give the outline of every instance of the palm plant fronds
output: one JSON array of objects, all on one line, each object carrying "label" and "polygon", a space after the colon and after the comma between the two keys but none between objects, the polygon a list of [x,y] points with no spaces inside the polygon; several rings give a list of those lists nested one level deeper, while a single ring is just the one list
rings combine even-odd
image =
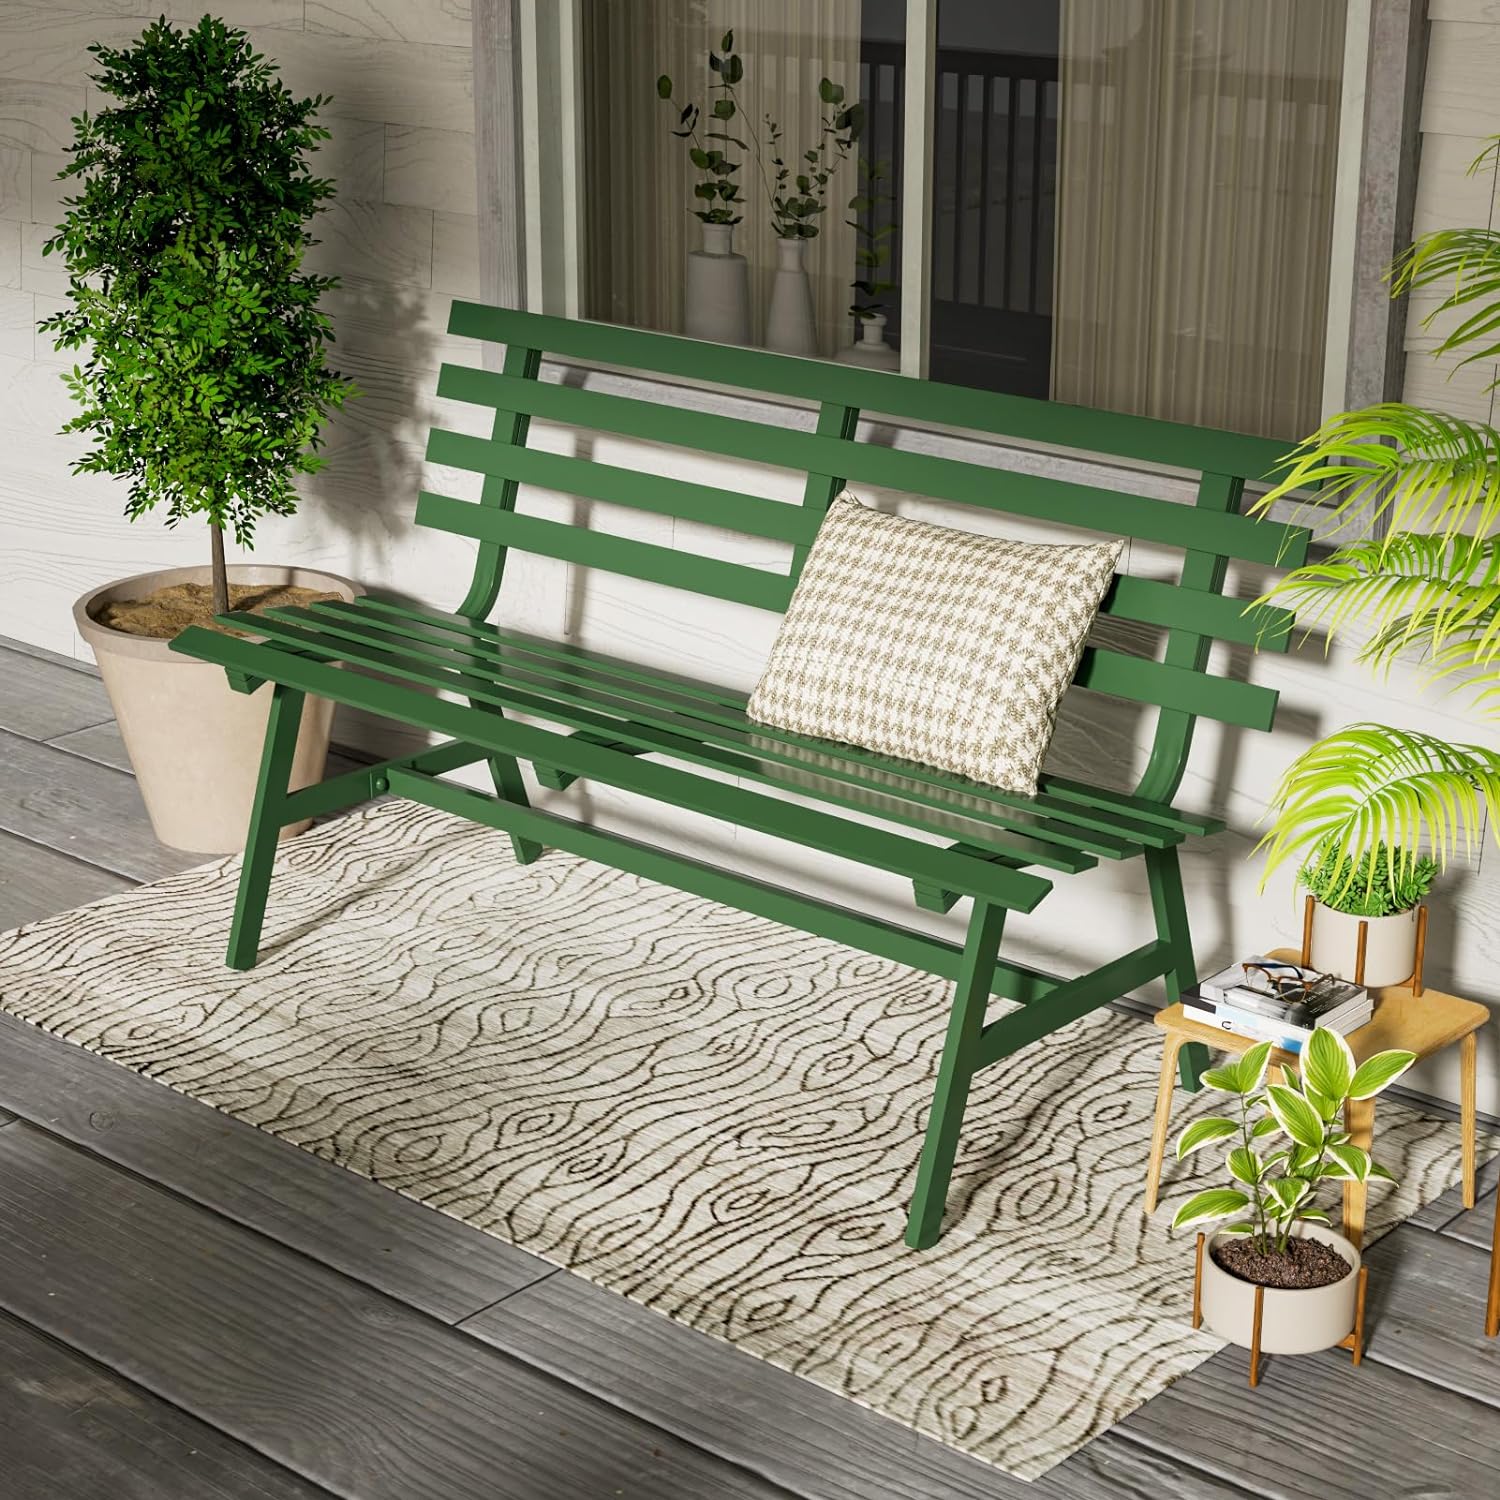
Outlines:
[{"label": "palm plant fronds", "polygon": [[1405,532],[1380,540],[1364,540],[1345,544],[1323,558],[1286,573],[1257,603],[1282,603],[1296,610],[1303,626],[1322,625],[1330,642],[1353,628],[1370,632],[1359,659],[1387,668],[1402,651],[1417,650],[1428,662],[1434,677],[1447,675],[1457,647],[1465,665],[1484,668],[1500,657],[1500,537],[1474,537]]},{"label": "palm plant fronds", "polygon": [[1430,735],[1372,723],[1348,725],[1312,745],[1288,766],[1271,799],[1272,824],[1257,849],[1267,854],[1261,887],[1284,862],[1314,854],[1348,870],[1352,884],[1360,857],[1383,843],[1412,857],[1424,843],[1441,869],[1461,851],[1470,853],[1482,837],[1486,813],[1500,827],[1500,752],[1471,744],[1454,744]]},{"label": "palm plant fronds", "polygon": [[1388,274],[1393,296],[1451,282],[1451,289],[1423,318],[1423,327],[1430,327],[1442,315],[1472,308],[1432,351],[1435,357],[1466,350],[1457,367],[1500,355],[1500,235],[1488,229],[1443,229],[1424,235],[1399,258]]},{"label": "palm plant fronds", "polygon": [[1500,434],[1492,425],[1389,401],[1333,415],[1287,456],[1282,479],[1251,508],[1263,514],[1276,502],[1303,488],[1317,488],[1318,498],[1304,503],[1317,506],[1331,535],[1358,523],[1372,527],[1385,518],[1392,532],[1431,532],[1447,538],[1488,533],[1500,520]]}]

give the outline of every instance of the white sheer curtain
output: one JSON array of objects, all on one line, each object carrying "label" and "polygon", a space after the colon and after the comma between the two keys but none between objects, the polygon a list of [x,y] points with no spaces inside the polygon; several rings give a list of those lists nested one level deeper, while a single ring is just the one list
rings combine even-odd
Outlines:
[{"label": "white sheer curtain", "polygon": [[[745,115],[732,124],[748,146],[739,174],[744,220],[735,230],[735,248],[751,262],[752,327],[757,338],[763,329],[776,255],[769,203],[752,146],[758,141],[770,172],[764,117],[769,113],[782,125],[787,164],[817,143],[820,127],[819,80],[825,75],[844,86],[849,102],[858,96],[861,0],[591,0],[584,8],[585,312],[591,318],[670,331],[681,330],[685,256],[700,245],[692,186],[699,176],[687,157],[687,143],[670,135],[676,115],[656,94],[656,79],[665,72],[672,78],[678,99],[694,98],[704,105],[704,124],[710,112],[708,53],[731,28],[745,68],[740,93]],[[853,156],[831,182],[827,207],[808,253],[821,353],[831,354],[851,337],[847,313],[854,270],[854,239],[845,206],[857,187]]]},{"label": "white sheer curtain", "polygon": [[1345,15],[1344,0],[1062,0],[1059,172],[1052,390],[1058,400],[1280,437],[1300,436],[1319,421]]}]

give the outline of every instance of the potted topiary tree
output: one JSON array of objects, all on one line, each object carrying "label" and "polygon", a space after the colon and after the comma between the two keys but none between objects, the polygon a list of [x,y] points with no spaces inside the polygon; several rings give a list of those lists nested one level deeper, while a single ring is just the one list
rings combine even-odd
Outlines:
[{"label": "potted topiary tree", "polygon": [[[249,547],[261,515],[291,515],[298,504],[293,480],[322,466],[314,451],[327,413],[342,405],[353,389],[325,360],[332,333],[317,300],[335,281],[302,270],[310,220],[334,190],[309,170],[309,150],[329,133],[312,121],[324,98],[296,99],[241,33],[208,16],[189,32],[159,20],[127,48],[91,47],[100,69],[93,80],[112,105],[80,118],[63,176],[81,184],[45,253],[61,253],[69,272],[69,305],[40,324],[60,349],[84,351],[66,380],[81,409],[63,431],[87,433],[93,444],[72,468],[127,480],[126,514],[133,520],[162,505],[168,527],[193,518],[207,524],[210,564],[143,574],[93,590],[75,604],[75,622],[95,653],[158,838],[175,847],[210,853],[239,849],[247,825],[270,690],[244,697],[230,691],[220,670],[169,651],[169,641],[181,628],[223,612],[357,593],[347,580],[298,568],[225,565],[223,531]],[[293,783],[301,786],[321,777],[332,707],[324,702],[304,716]]]}]

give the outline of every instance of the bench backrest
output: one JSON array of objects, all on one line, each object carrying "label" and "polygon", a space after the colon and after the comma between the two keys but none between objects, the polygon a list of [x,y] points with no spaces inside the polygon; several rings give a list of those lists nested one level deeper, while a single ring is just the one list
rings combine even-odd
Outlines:
[{"label": "bench backrest", "polygon": [[[608,325],[454,302],[449,332],[505,345],[503,371],[444,365],[437,395],[492,408],[496,415],[489,439],[434,429],[426,451],[431,461],[485,475],[478,504],[425,492],[418,498],[417,522],[479,540],[481,553],[461,613],[482,619],[498,598],[506,549],[516,548],[774,611],[783,611],[825,509],[841,488],[862,483],[1156,543],[1184,553],[1178,582],[1118,575],[1102,609],[1106,615],[1167,630],[1161,660],[1091,644],[1075,676],[1075,685],[1159,708],[1158,722],[1141,794],[1170,799],[1180,780],[1196,715],[1260,730],[1271,727],[1277,694],[1267,687],[1210,675],[1206,668],[1213,639],[1284,651],[1293,621],[1289,611],[1266,608],[1247,613],[1242,602],[1221,594],[1229,559],[1292,567],[1306,557],[1307,531],[1239,515],[1244,480],[1269,475],[1285,446],[1250,436],[911,379],[900,375]],[[856,430],[862,414],[921,422],[1193,471],[1200,475],[1195,505],[859,441]],[[526,447],[530,417],[794,471],[804,479],[801,505]],[[515,512],[516,491],[524,483],[790,543],[791,564],[784,574]],[[542,357],[602,364],[743,393],[818,403],[814,431],[538,380]]]}]

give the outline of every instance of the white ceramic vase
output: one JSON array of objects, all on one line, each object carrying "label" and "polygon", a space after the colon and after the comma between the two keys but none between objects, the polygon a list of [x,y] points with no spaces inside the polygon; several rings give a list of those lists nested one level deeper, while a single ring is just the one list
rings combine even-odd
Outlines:
[{"label": "white ceramic vase", "polygon": [[[1296,1290],[1266,1287],[1263,1299],[1260,1348],[1266,1354],[1306,1354],[1334,1347],[1354,1330],[1361,1255],[1347,1239],[1330,1229],[1310,1224],[1294,1225],[1294,1233],[1329,1244],[1350,1264],[1350,1272],[1339,1281],[1323,1287]],[[1226,1237],[1215,1234],[1204,1247],[1200,1293],[1203,1322],[1215,1333],[1244,1348],[1252,1347],[1255,1286],[1223,1270],[1212,1257],[1212,1247]]]},{"label": "white ceramic vase", "polygon": [[1336,911],[1318,901],[1314,912],[1310,958],[1312,968],[1350,980],[1355,978],[1359,925],[1363,920],[1368,925],[1363,983],[1372,988],[1403,983],[1411,978],[1415,964],[1417,928],[1417,908],[1385,917],[1363,918]]},{"label": "white ceramic vase", "polygon": [[859,323],[859,338],[835,357],[841,362],[889,371],[899,371],[900,360],[899,353],[886,342],[885,335],[888,320],[884,314],[874,314]]},{"label": "white ceramic vase", "polygon": [[817,353],[816,328],[811,285],[805,263],[806,239],[777,239],[778,263],[773,280],[766,328],[765,347],[776,352],[814,358]]},{"label": "white ceramic vase", "polygon": [[[262,742],[272,694],[269,683],[249,696],[232,691],[221,667],[171,651],[169,641],[133,635],[101,624],[93,617],[108,602],[143,597],[166,585],[210,582],[211,572],[207,566],[164,570],[119,580],[85,595],[74,604],[75,626],[94,652],[157,839],[170,847],[202,854],[227,854],[243,848],[260,764]],[[293,789],[321,780],[331,729],[333,704],[311,696],[305,701],[290,782]],[[227,570],[232,584],[282,584],[335,593],[349,600],[364,592],[345,578],[305,569],[264,565],[233,565]],[[307,827],[306,821],[283,829],[284,838]]]},{"label": "white ceramic vase", "polygon": [[718,343],[746,345],[751,341],[749,273],[747,258],[733,251],[733,225],[703,224],[703,248],[689,253],[685,288],[684,327],[687,336]]}]

